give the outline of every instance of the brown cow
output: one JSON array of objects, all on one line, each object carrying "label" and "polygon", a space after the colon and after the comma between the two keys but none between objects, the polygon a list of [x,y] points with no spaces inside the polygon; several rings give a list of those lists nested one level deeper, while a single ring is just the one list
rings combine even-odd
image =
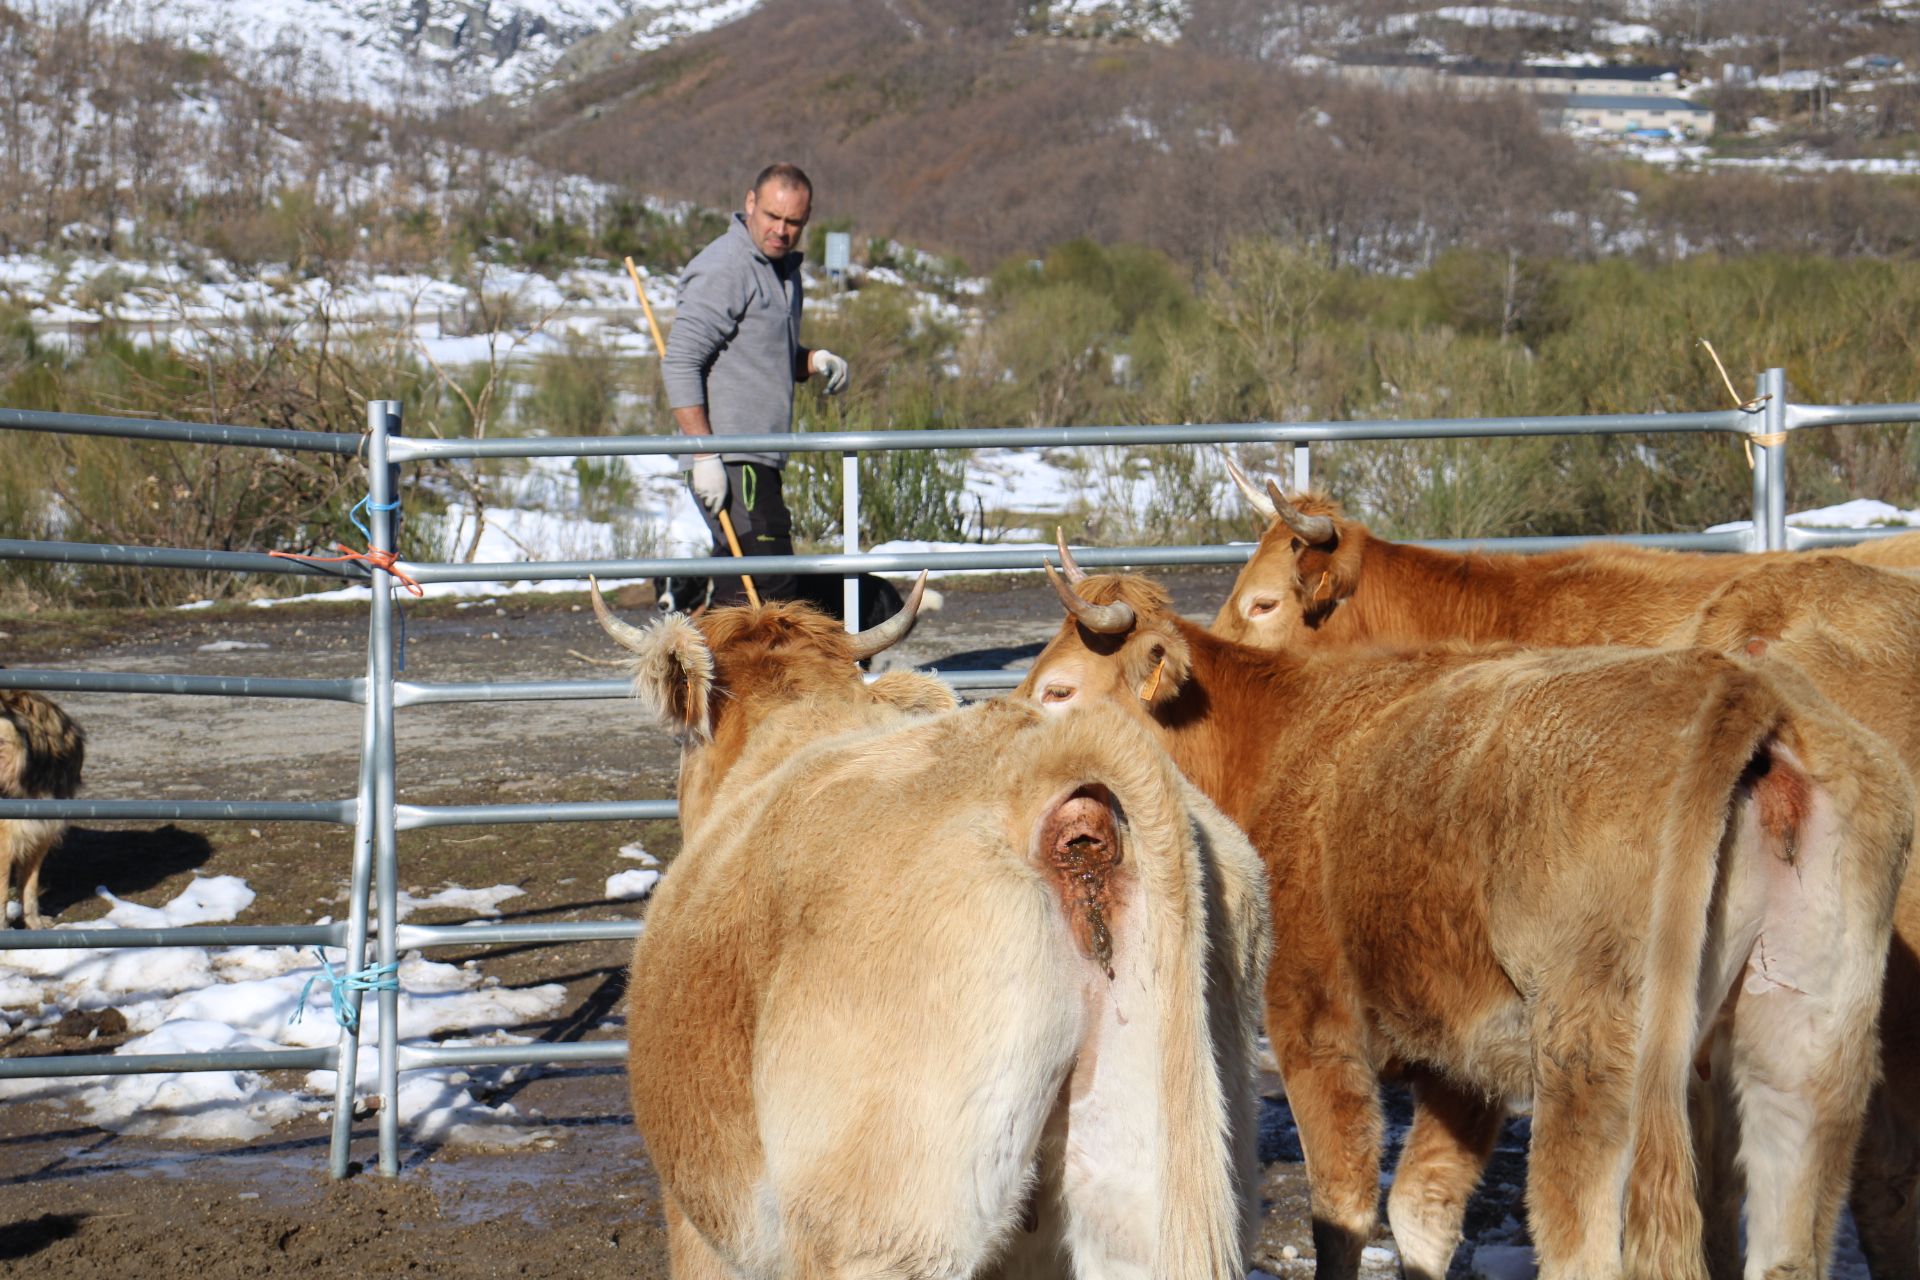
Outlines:
[{"label": "brown cow", "polygon": [[1277,939],[1267,985],[1267,1025],[1306,1153],[1319,1276],[1352,1277],[1377,1214],[1382,1073],[1411,1071],[1417,1111],[1389,1200],[1389,1217],[1408,1276],[1444,1277],[1463,1208],[1507,1102],[1532,1099],[1528,1218],[1543,1277],[1701,1277],[1706,1274],[1687,1111],[1691,1064],[1703,1043],[1724,1039],[1723,1065],[1747,1106],[1741,1151],[1752,1191],[1749,1275],[1823,1275],[1871,1078],[1885,941],[1913,830],[1913,790],[1885,744],[1824,703],[1789,667],[1771,674],[1709,649],[1276,653],[1235,645],[1177,617],[1162,589],[1138,577],[1094,577],[1060,593],[1072,615],[1020,689],[1053,710],[1115,700],[1152,727],[1184,772],[1245,828],[1268,864]]},{"label": "brown cow", "polygon": [[[1893,745],[1917,783],[1920,770],[1920,578],[1875,567],[1913,561],[1920,535],[1902,535],[1835,553],[1693,555],[1600,544],[1545,556],[1447,553],[1380,540],[1319,495],[1291,501],[1274,489],[1264,496],[1243,483],[1248,497],[1272,522],[1215,620],[1214,633],[1263,648],[1321,649],[1351,645],[1408,645],[1453,640],[1559,646],[1611,643],[1642,645],[1705,644],[1733,654],[1759,652],[1797,665],[1829,699]],[[1854,1173],[1852,1207],[1862,1246],[1877,1280],[1920,1280],[1920,875],[1902,890],[1889,962],[1882,1086]],[[1706,1189],[1717,1201],[1712,1222],[1719,1275],[1738,1275],[1738,1184],[1721,1151]]]},{"label": "brown cow", "polygon": [[[1263,496],[1235,469],[1249,502],[1271,523],[1213,623],[1216,635],[1261,647],[1326,647],[1361,643],[1408,645],[1455,640],[1561,646],[1604,644],[1660,645],[1686,641],[1700,607],[1711,593],[1760,564],[1797,562],[1813,553],[1784,552],[1720,555],[1671,552],[1603,542],[1540,555],[1447,552],[1380,539],[1318,493],[1288,499],[1271,485]],[[1884,567],[1920,564],[1920,534],[1823,553]]]},{"label": "brown cow", "polygon": [[[30,691],[0,689],[0,799],[68,799],[80,788],[86,740],[80,727],[55,703]],[[19,877],[23,925],[34,930],[45,926],[39,908],[40,877],[44,859],[65,834],[68,822],[58,819],[0,819],[0,926],[11,892],[12,880]]]},{"label": "brown cow", "polygon": [[952,694],[930,678],[896,672],[864,685],[857,664],[891,636],[851,636],[803,604],[728,608],[639,630],[614,621],[595,597],[605,627],[635,655],[635,690],[649,711],[681,734],[685,846],[654,898],[633,959],[628,1013],[633,1110],[665,1188],[673,1273],[682,1280],[733,1277],[1184,1277],[1241,1280],[1257,1202],[1252,1054],[1267,941],[1264,872],[1244,837],[1182,779],[1148,735],[1119,712],[1069,726],[1017,702],[955,709]]}]

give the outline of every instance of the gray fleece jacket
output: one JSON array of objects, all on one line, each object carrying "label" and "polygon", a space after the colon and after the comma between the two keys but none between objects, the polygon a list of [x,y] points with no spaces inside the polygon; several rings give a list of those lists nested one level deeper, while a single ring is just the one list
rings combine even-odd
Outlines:
[{"label": "gray fleece jacket", "polygon": [[[800,266],[804,255],[792,251],[776,264],[758,249],[747,230],[743,214],[735,212],[727,230],[689,262],[681,277],[678,309],[661,363],[670,409],[705,405],[715,436],[791,432],[794,385],[807,376],[799,337],[804,300]],[[786,453],[722,452],[723,460],[785,466]]]}]

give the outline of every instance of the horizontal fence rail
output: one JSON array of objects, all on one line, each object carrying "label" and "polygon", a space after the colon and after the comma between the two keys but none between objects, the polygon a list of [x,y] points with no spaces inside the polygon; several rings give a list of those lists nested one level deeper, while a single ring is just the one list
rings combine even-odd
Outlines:
[{"label": "horizontal fence rail", "polygon": [[[0,950],[258,946],[319,947],[345,952],[349,971],[416,949],[630,940],[644,929],[631,919],[410,925],[399,921],[397,833],[436,827],[544,822],[673,819],[673,799],[434,806],[398,802],[393,718],[398,710],[464,703],[611,699],[631,696],[627,680],[406,681],[394,665],[393,574],[378,566],[314,564],[250,551],[0,539],[0,560],[320,577],[369,587],[367,673],[347,679],[301,679],[0,668],[0,688],[82,693],[287,699],[357,704],[364,714],[359,779],[353,799],[314,801],[0,800],[0,818],[317,822],[353,827],[348,919],[320,925],[69,928],[0,934]],[[1303,484],[1309,446],[1325,442],[1713,432],[1741,438],[1754,467],[1751,528],[1610,538],[1648,547],[1717,552],[1832,546],[1884,535],[1879,531],[1800,529],[1785,525],[1785,453],[1791,430],[1843,425],[1920,422],[1920,404],[1813,406],[1788,403],[1783,371],[1768,370],[1747,407],[1692,413],[1414,420],[833,432],[727,437],[729,448],[751,452],[843,454],[844,550],[787,557],[663,557],[472,564],[396,562],[396,568],[423,584],[795,572],[847,578],[847,616],[857,614],[856,573],[1037,570],[1055,553],[1035,547],[877,553],[859,549],[859,454],[867,452],[1246,444],[1292,446],[1296,484]],[[362,436],[0,409],[0,429],[210,446],[317,452],[356,459],[367,468],[372,550],[392,550],[401,465],[418,462],[545,457],[683,455],[712,448],[710,440],[676,436],[417,440],[401,435],[398,402],[373,400]],[[333,1069],[337,1077],[329,1170],[345,1177],[357,1082],[358,1032],[345,1024],[335,1047],[211,1053],[0,1058],[0,1080],[179,1071]],[[463,1047],[398,1043],[398,991],[381,988],[378,1044],[379,1169],[398,1172],[398,1073],[433,1066],[617,1063],[627,1047],[615,1040]],[[1252,545],[1076,548],[1075,558],[1090,569],[1239,564],[1252,553]],[[1419,545],[1449,550],[1552,551],[1595,541],[1598,537],[1427,540]],[[994,669],[931,671],[958,691],[1010,690],[1025,673]],[[363,996],[354,990],[347,1001],[356,1019]]]},{"label": "horizontal fence rail", "polygon": [[[1016,427],[748,434],[722,436],[728,452],[791,453],[1053,448],[1163,444],[1208,445],[1238,443],[1293,444],[1338,441],[1713,432],[1756,434],[1766,431],[1761,415],[1736,409],[1706,412],[1467,419],[1418,419],[1372,422],[1269,422],[1159,426]],[[485,439],[394,439],[389,450],[393,460],[516,458],[548,456],[615,456],[687,454],[711,450],[713,438],[680,436],[536,437]]]},{"label": "horizontal fence rail", "polygon": [[224,446],[234,446],[317,452],[348,456],[360,455],[365,437],[338,433],[138,419],[124,417],[0,409],[0,429]]},{"label": "horizontal fence rail", "polygon": [[[158,928],[62,928],[28,931],[7,938],[4,950],[88,950],[117,948],[243,946],[337,947],[344,943],[348,926],[345,921],[322,925],[270,926],[201,925]],[[643,930],[636,920],[501,924],[482,919],[455,925],[398,925],[397,945],[404,949],[485,944],[506,945],[530,942],[576,942],[633,938]]]},{"label": "horizontal fence rail", "polygon": [[365,701],[365,679],[338,680],[63,671],[0,667],[0,687],[45,692],[85,692],[321,700],[359,703]]},{"label": "horizontal fence rail", "polygon": [[317,1048],[122,1055],[117,1054],[0,1058],[0,1079],[65,1078],[163,1073],[328,1069],[334,1066],[335,1052],[331,1047]]},{"label": "horizontal fence rail", "polygon": [[[54,818],[66,820],[128,821],[147,820],[205,822],[252,821],[352,824],[358,820],[360,806],[356,800],[304,802],[280,801],[216,801],[82,800],[6,800],[0,800],[0,819],[29,818]],[[0,936],[0,951],[9,944]]]}]

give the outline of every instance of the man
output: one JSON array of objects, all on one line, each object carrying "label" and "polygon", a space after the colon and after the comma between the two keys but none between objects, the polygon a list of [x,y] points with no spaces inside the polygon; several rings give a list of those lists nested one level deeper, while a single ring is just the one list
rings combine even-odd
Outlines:
[{"label": "man", "polygon": [[[804,301],[798,244],[811,213],[812,183],[798,167],[780,162],[762,170],[725,233],[698,253],[682,274],[678,313],[661,362],[670,407],[679,430],[688,435],[718,437],[791,432],[794,385],[817,373],[824,377],[827,394],[839,393],[848,383],[848,362],[828,350],[802,347],[799,338]],[[715,557],[731,555],[718,516],[726,510],[745,555],[791,555],[791,519],[781,492],[785,452],[719,452],[693,454],[690,483],[711,534]],[[758,593],[764,598],[791,598],[798,592],[793,574],[755,574]],[[711,604],[739,603],[745,598],[744,585],[737,576],[714,578]]]}]

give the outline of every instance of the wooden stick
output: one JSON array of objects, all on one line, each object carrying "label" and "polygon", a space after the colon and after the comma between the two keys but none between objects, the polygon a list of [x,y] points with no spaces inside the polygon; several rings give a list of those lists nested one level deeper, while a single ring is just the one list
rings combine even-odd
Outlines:
[{"label": "wooden stick", "polygon": [[[741,558],[743,553],[726,510],[722,508],[718,513],[719,519],[732,555],[736,558]],[[742,573],[741,578],[751,604],[757,608],[761,603],[756,591],[752,576]]]},{"label": "wooden stick", "polygon": [[[648,323],[657,357],[663,357],[665,344],[654,313],[643,287],[637,268],[631,256],[626,256],[624,263]],[[717,514],[732,556],[736,558],[743,558],[743,552],[724,506]],[[761,604],[752,577],[744,573],[740,575],[750,603],[756,608]]]},{"label": "wooden stick", "polygon": [[630,255],[623,260],[646,318],[656,350],[656,358],[663,358],[665,344],[654,313],[643,287],[635,264]]}]

